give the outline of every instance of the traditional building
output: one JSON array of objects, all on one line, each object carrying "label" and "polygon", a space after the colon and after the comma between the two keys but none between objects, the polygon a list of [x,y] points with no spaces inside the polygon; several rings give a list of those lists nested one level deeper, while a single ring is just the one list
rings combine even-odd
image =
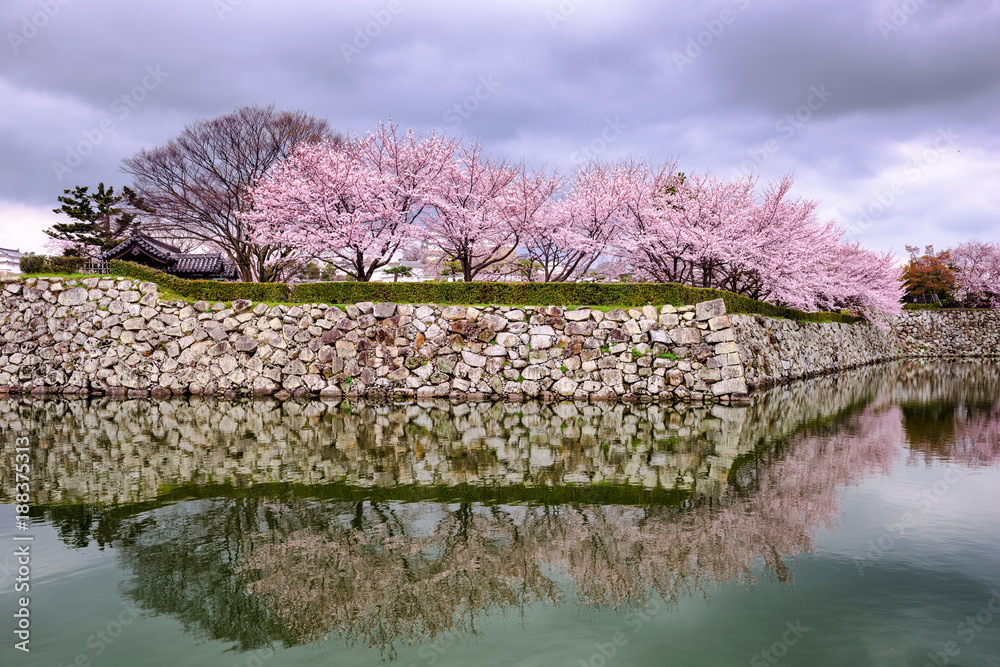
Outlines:
[{"label": "traditional building", "polygon": [[139,263],[187,279],[205,279],[236,280],[236,267],[225,261],[219,253],[205,253],[201,254],[183,253],[176,247],[140,233],[134,233],[128,239],[100,256],[102,260],[121,260]]},{"label": "traditional building", "polygon": [[0,272],[8,272],[20,274],[20,260],[22,255],[21,251],[3,248],[0,248]]}]

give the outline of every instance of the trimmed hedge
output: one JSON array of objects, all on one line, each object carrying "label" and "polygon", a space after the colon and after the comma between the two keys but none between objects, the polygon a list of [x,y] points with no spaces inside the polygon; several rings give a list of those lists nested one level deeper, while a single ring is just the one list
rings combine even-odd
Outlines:
[{"label": "trimmed hedge", "polygon": [[25,255],[20,258],[20,270],[24,273],[44,273],[48,272],[60,274],[67,274],[80,273],[89,260],[85,257],[67,257],[63,256],[49,257],[42,255]]},{"label": "trimmed hedge", "polygon": [[639,307],[649,304],[681,306],[719,298],[724,300],[729,313],[757,314],[811,322],[859,322],[862,318],[836,313],[809,313],[781,307],[722,290],[690,287],[669,283],[537,283],[463,282],[445,283],[425,282],[385,283],[331,282],[298,284],[292,289],[291,300],[295,302],[347,303],[386,301],[400,303],[435,303],[533,305],[577,305]]},{"label": "trimmed hedge", "polygon": [[39,273],[46,272],[46,257],[41,255],[25,255],[20,258],[19,265],[22,273]]},{"label": "trimmed hedge", "polygon": [[239,299],[246,299],[257,302],[266,301],[275,302],[288,301],[290,297],[289,287],[282,283],[227,282],[208,280],[188,280],[136,263],[117,260],[110,260],[109,267],[111,274],[156,283],[161,287],[172,291],[189,300],[221,301],[231,301]]},{"label": "trimmed hedge", "polygon": [[137,263],[113,260],[108,264],[112,275],[152,282],[189,300],[221,301],[228,302],[238,299],[246,299],[256,302],[277,302],[341,304],[364,302],[531,305],[573,305],[639,307],[649,304],[682,306],[722,298],[729,313],[754,314],[808,322],[831,322],[854,323],[864,319],[838,313],[808,313],[755,300],[731,292],[666,283],[567,283],[431,282],[371,283],[349,282],[306,283],[290,287],[283,283],[255,283],[184,279]]}]

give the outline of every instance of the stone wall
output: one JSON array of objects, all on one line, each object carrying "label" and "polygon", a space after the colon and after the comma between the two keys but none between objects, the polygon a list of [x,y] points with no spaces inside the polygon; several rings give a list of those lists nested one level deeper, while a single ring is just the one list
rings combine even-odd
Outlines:
[{"label": "stone wall", "polygon": [[877,362],[895,359],[901,356],[894,332],[890,329],[866,324],[806,323],[760,316],[732,315],[730,320],[746,370],[745,379],[749,388],[760,388],[820,374],[853,368]]},{"label": "stone wall", "polygon": [[0,297],[0,390],[36,393],[179,394],[317,394],[328,397],[379,394],[403,397],[590,399],[727,401],[746,396],[741,358],[721,299],[692,306],[603,311],[584,308],[568,311],[555,307],[484,307],[359,303],[342,309],[321,304],[290,306],[235,301],[230,305],[160,300],[156,284],[122,279],[33,279],[7,281]]},{"label": "stone wall", "polygon": [[993,310],[959,310],[955,311],[905,311],[884,325],[826,323],[822,324],[805,323],[759,316],[733,315],[729,317],[745,369],[745,380],[748,387],[754,389],[830,372],[834,372],[893,359],[923,357],[987,357],[1000,355],[1000,312]]},{"label": "stone wall", "polygon": [[902,316],[895,318],[893,324],[901,354],[912,357],[948,357],[997,356],[1000,352],[1000,310],[923,310],[919,311],[906,311]]},{"label": "stone wall", "polygon": [[161,300],[155,284],[122,279],[7,279],[0,294],[0,392],[159,395],[174,394],[370,395],[488,399],[666,400],[717,401],[745,400],[747,390],[902,357],[991,356],[1000,348],[1000,311],[906,311],[887,325],[816,324],[746,315],[727,316],[721,299],[691,306],[602,311],[585,308],[567,311],[557,307],[483,307],[361,303],[340,308],[319,304],[288,307],[236,301],[230,305]]}]

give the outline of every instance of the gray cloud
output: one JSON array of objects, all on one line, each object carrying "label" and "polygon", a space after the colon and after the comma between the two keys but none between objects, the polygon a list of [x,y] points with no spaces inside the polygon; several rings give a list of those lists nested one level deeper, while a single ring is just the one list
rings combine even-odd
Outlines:
[{"label": "gray cloud", "polygon": [[[948,245],[973,235],[996,240],[1000,195],[993,194],[1000,171],[1000,42],[1000,2],[980,0],[929,3],[849,0],[800,3],[748,0],[666,4],[639,0],[520,0],[482,3],[397,1],[334,3],[300,0],[278,4],[257,0],[194,0],[126,5],[108,0],[9,0],[0,11],[0,99],[0,210],[38,210],[29,224],[0,216],[0,244],[38,245],[37,227],[64,188],[101,181],[125,185],[117,165],[136,150],[165,142],[192,120],[216,116],[244,103],[273,103],[328,118],[336,129],[362,131],[387,117],[425,132],[432,128],[481,137],[491,148],[568,169],[583,148],[607,158],[636,153],[654,161],[677,158],[683,168],[729,175],[751,166],[766,179],[794,172],[799,195],[824,200],[823,211],[849,226],[866,243],[900,252],[905,243]],[[864,226],[856,218],[940,130],[950,128],[959,138],[947,154],[909,181],[894,202]],[[89,153],[60,180],[56,164],[68,164],[68,154],[90,143]],[[618,128],[609,142],[601,138],[609,123]],[[150,71],[165,73],[150,87]]]}]

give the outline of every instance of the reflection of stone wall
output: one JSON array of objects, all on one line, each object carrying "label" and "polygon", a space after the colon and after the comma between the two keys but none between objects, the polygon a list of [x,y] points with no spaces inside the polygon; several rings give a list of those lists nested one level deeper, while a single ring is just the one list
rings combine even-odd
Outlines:
[{"label": "reflection of stone wall", "polygon": [[[717,495],[728,480],[732,462],[741,455],[799,432],[805,424],[819,423],[886,397],[893,402],[963,400],[984,396],[1000,387],[1000,364],[931,364],[899,362],[796,382],[756,394],[750,406],[704,406],[610,403],[454,403],[444,400],[405,404],[261,399],[233,402],[211,398],[55,400],[30,397],[0,398],[0,422],[10,434],[30,433],[34,448],[33,473],[38,503],[151,500],[167,486],[230,481],[243,485],[277,481],[312,485],[343,481],[354,487],[469,484],[482,486],[591,484],[608,483],[690,490]],[[0,468],[0,495],[13,488],[9,466]],[[12,460],[13,437],[1,443],[5,460]]]},{"label": "reflection of stone wall", "polygon": [[[522,610],[534,601],[575,604],[583,608],[642,609],[648,603],[672,603],[687,595],[711,595],[714,585],[737,581],[750,586],[761,573],[788,584],[792,576],[785,559],[813,548],[813,535],[838,519],[843,488],[891,467],[901,453],[900,413],[895,407],[873,406],[839,421],[834,427],[793,437],[779,459],[757,466],[753,489],[729,487],[711,501],[686,503],[681,507],[556,503],[550,504],[353,502],[315,502],[297,497],[232,499],[177,504],[101,526],[115,543],[122,564],[131,574],[122,591],[144,609],[177,617],[185,627],[205,631],[211,638],[291,645],[329,638],[380,649],[386,662],[393,659],[396,642],[428,641],[444,633],[474,633],[483,614]],[[264,627],[270,636],[247,637],[247,627]]]},{"label": "reflection of stone wall", "polygon": [[[137,501],[154,499],[166,486],[231,481],[240,485],[279,481],[311,485],[340,482],[358,487],[412,485],[512,485],[619,484],[718,493],[726,482],[728,469],[739,452],[741,408],[698,406],[673,409],[656,404],[502,403],[455,404],[445,401],[416,404],[381,405],[351,402],[253,400],[238,402],[210,399],[65,400],[14,397],[0,400],[0,420],[13,432],[31,434],[34,449],[33,474],[37,503]],[[13,488],[6,466],[0,473],[3,495]]]},{"label": "reflection of stone wall", "polygon": [[239,299],[231,305],[161,301],[154,283],[94,278],[81,280],[34,279],[6,283],[0,294],[0,391],[148,394],[319,394],[323,396],[382,394],[406,397],[489,397],[716,401],[746,394],[742,368],[722,299],[691,306],[602,311],[583,308],[567,311],[557,307],[483,307],[358,303],[341,309],[320,304],[271,307]]}]

